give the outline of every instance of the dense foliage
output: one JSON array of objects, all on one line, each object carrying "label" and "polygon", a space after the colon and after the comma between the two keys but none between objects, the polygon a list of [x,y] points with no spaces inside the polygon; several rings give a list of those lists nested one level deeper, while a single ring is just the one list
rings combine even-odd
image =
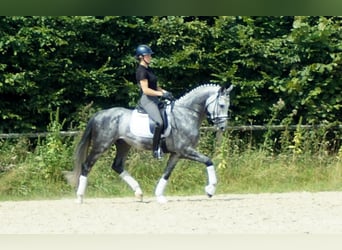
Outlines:
[{"label": "dense foliage", "polygon": [[[134,107],[139,94],[133,77],[137,61],[133,58],[135,46],[142,43],[149,44],[155,52],[155,59],[153,65],[159,77],[160,84],[174,93],[178,97],[197,85],[211,81],[221,83],[230,82],[237,86],[232,106],[233,114],[232,123],[239,124],[299,124],[335,124],[341,122],[342,112],[342,43],[342,18],[313,16],[309,17],[277,16],[247,17],[223,16],[201,17],[178,16],[158,17],[142,17],[128,16],[122,17],[64,16],[12,17],[0,17],[0,132],[5,133],[10,132],[45,131],[48,124],[50,113],[59,108],[61,119],[65,119],[64,129],[74,128],[86,120],[93,111],[114,106]],[[91,108],[85,113],[85,107]]]}]

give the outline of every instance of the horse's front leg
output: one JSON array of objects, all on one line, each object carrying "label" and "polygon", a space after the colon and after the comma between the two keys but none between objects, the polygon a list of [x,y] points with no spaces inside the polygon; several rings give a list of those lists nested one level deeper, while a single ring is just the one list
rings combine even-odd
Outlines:
[{"label": "horse's front leg", "polygon": [[167,185],[168,180],[177,163],[179,159],[179,156],[175,154],[171,154],[168,160],[166,169],[165,170],[156,187],[155,192],[156,198],[159,203],[166,203],[167,201],[166,197],[164,196],[164,192]]},{"label": "horse's front leg", "polygon": [[205,187],[205,191],[208,196],[208,197],[212,197],[215,194],[216,190],[217,180],[215,168],[213,163],[211,159],[203,154],[198,152],[194,149],[192,148],[188,148],[185,152],[183,156],[185,158],[196,161],[202,163],[206,165],[208,180],[207,184]]},{"label": "horse's front leg", "polygon": [[205,191],[210,198],[215,194],[216,190],[217,180],[215,168],[211,160],[207,163],[206,162],[207,167],[208,179],[208,184],[205,188]]}]

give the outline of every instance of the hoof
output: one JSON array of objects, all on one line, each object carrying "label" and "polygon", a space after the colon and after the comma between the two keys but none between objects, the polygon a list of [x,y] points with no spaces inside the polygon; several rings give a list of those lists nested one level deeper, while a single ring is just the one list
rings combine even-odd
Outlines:
[{"label": "hoof", "polygon": [[79,197],[78,195],[75,201],[76,204],[83,204],[83,196],[79,195]]},{"label": "hoof", "polygon": [[208,185],[205,187],[205,191],[209,198],[211,198],[215,193],[216,189],[215,185]]},{"label": "hoof", "polygon": [[143,193],[141,189],[139,188],[137,188],[135,192],[135,196],[138,200],[142,202],[143,200]]},{"label": "hoof", "polygon": [[166,204],[168,201],[165,196],[157,196],[156,199],[157,197],[157,202],[161,204]]}]

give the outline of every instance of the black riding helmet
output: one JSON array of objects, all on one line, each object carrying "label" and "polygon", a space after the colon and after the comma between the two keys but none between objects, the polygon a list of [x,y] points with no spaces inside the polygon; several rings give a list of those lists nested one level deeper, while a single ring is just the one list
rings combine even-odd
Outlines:
[{"label": "black riding helmet", "polygon": [[140,45],[136,48],[136,52],[135,57],[138,58],[139,58],[139,56],[149,55],[154,54],[154,53],[150,47],[146,45]]}]

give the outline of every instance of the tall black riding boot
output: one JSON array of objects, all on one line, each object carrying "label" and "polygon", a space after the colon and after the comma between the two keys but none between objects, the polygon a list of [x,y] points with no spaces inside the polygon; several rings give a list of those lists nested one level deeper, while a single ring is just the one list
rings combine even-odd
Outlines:
[{"label": "tall black riding boot", "polygon": [[155,128],[153,138],[153,143],[152,147],[153,151],[153,157],[159,159],[161,159],[163,155],[162,148],[161,150],[160,144],[160,140],[162,129],[162,127],[157,125]]}]

